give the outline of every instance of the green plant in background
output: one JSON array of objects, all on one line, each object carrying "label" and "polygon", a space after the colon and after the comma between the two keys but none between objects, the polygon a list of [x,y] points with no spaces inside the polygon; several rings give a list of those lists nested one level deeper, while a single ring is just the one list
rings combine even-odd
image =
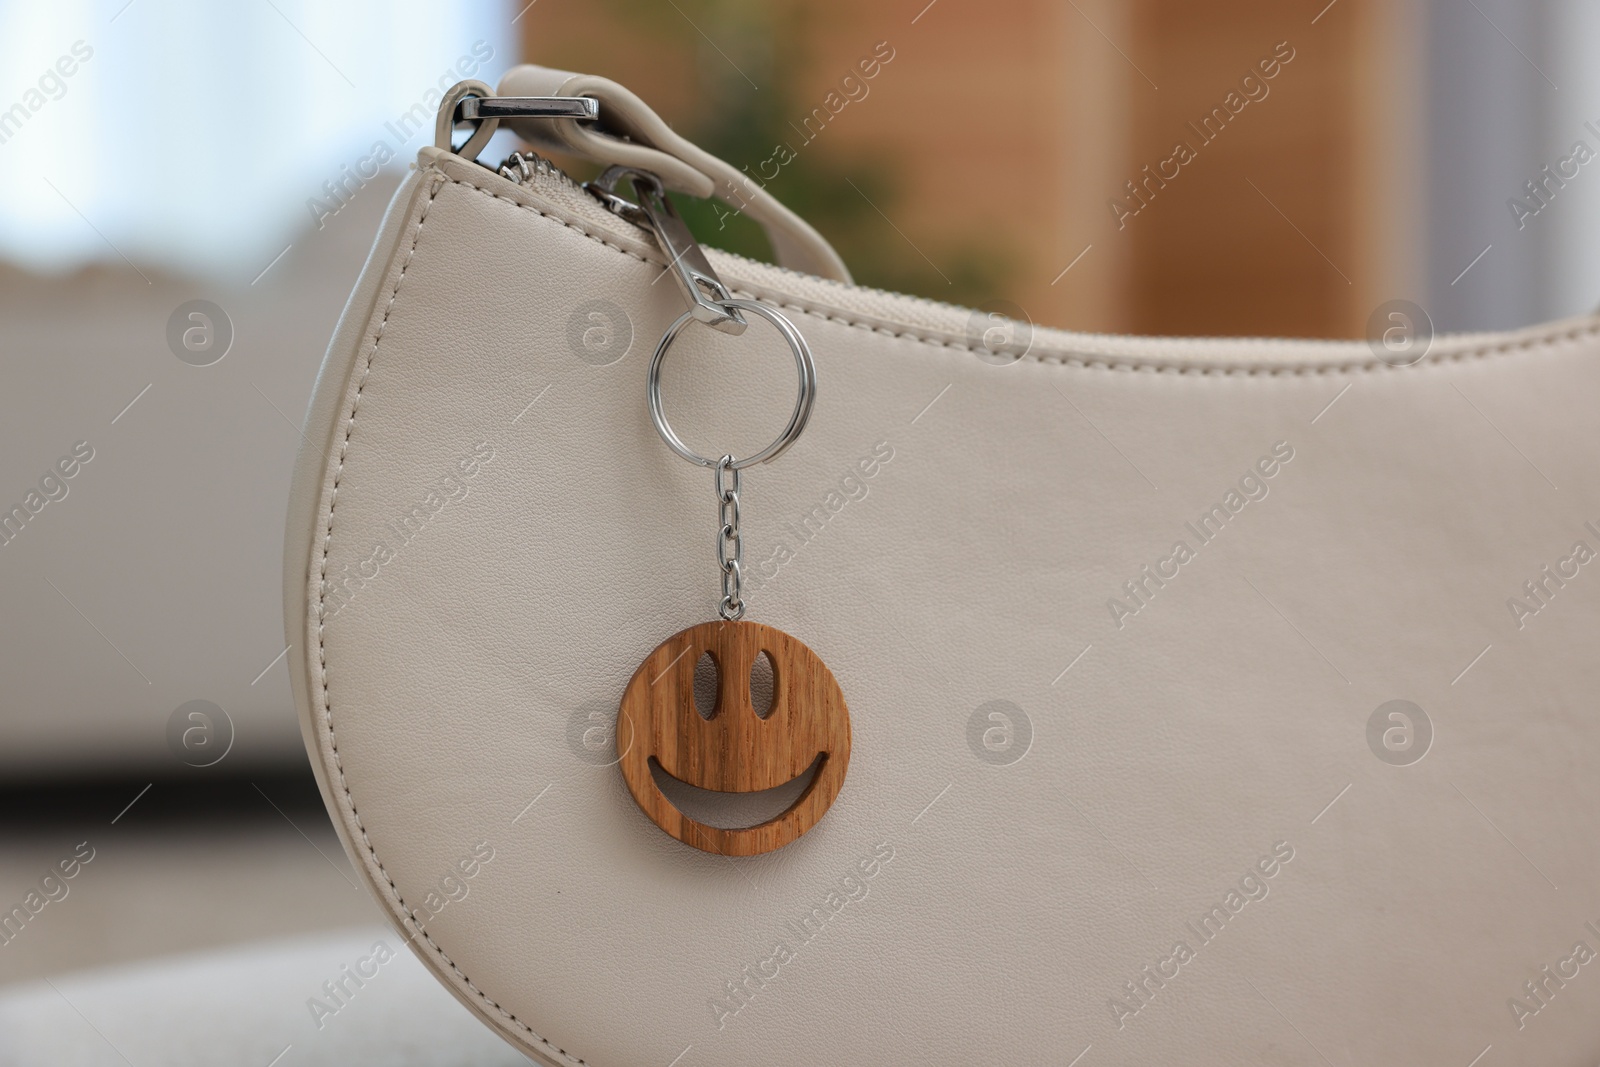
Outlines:
[{"label": "green plant in background", "polygon": [[[819,90],[818,100],[803,100],[798,87],[809,64],[810,25],[817,15],[803,4],[759,5],[738,0],[677,0],[665,5],[648,0],[608,0],[618,23],[667,46],[694,53],[699,103],[680,132],[710,152],[744,170],[826,237],[846,262],[858,283],[956,303],[975,304],[1004,292],[1007,259],[990,239],[919,243],[921,252],[884,217],[893,218],[905,183],[902,171],[886,154],[863,152],[844,157],[828,148],[828,124],[849,122],[851,108],[872,107],[870,93],[832,116]],[[771,250],[759,226],[720,203],[674,195],[674,202],[698,238],[707,245],[771,262]],[[867,33],[863,30],[862,56],[881,59]],[[877,78],[894,77],[892,62],[882,64]],[[856,72],[856,83],[872,84]]]}]

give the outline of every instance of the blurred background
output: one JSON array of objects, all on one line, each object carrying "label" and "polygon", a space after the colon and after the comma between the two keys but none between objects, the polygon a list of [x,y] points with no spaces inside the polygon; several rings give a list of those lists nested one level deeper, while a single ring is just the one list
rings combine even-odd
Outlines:
[{"label": "blurred background", "polygon": [[[432,133],[439,92],[464,76],[490,81],[521,60],[608,76],[632,88],[688,137],[760,178],[832,240],[862,283],[968,305],[1006,299],[1039,323],[1089,331],[1361,338],[1377,305],[1401,297],[1422,305],[1440,331],[1508,328],[1590,310],[1600,293],[1600,99],[1600,6],[1569,0],[930,0],[465,0],[240,0],[0,3],[0,508],[27,507],[0,538],[0,901],[14,904],[41,870],[87,838],[98,856],[67,903],[0,948],[0,982],[176,950],[371,920],[306,770],[288,687],[279,593],[283,510],[302,419],[324,348],[400,174]],[[682,205],[706,243],[762,257],[760,234],[694,203]]]}]

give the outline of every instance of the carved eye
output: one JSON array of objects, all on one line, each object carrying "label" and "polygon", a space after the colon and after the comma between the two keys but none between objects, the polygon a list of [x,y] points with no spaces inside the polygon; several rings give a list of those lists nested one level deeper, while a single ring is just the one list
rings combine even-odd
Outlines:
[{"label": "carved eye", "polygon": [[714,715],[717,705],[719,678],[718,664],[708,650],[696,662],[693,679],[693,697],[695,708],[702,718],[708,720]]},{"label": "carved eye", "polygon": [[769,651],[763,650],[753,658],[750,680],[751,705],[759,718],[766,719],[771,713],[775,702],[776,684],[776,675],[775,664]]}]

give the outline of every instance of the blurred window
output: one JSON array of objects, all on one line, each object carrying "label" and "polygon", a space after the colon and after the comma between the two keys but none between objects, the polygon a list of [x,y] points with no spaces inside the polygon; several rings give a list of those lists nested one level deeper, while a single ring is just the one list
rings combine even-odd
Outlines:
[{"label": "blurred window", "polygon": [[128,261],[191,273],[217,272],[248,280],[300,233],[360,194],[379,166],[403,168],[432,136],[438,89],[470,75],[492,82],[517,59],[516,9],[498,0],[352,0],[336,3],[307,0],[110,0],[104,3],[58,0],[47,4],[5,3],[0,8],[0,258],[34,270],[66,271],[94,261]]}]

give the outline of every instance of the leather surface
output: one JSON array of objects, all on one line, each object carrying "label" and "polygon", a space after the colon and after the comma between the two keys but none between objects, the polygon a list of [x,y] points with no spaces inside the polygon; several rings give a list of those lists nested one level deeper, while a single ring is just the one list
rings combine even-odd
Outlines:
[{"label": "leather surface", "polygon": [[[501,1034],[544,1062],[591,1065],[1470,1063],[1580,1063],[1599,1057],[1600,972],[1574,948],[1600,949],[1595,635],[1600,583],[1572,546],[1600,547],[1594,400],[1600,381],[1600,319],[1580,319],[1507,335],[1442,337],[1416,366],[1386,366],[1362,344],[1117,338],[1035,329],[1024,357],[996,366],[965,310],[841,285],[711,253],[732,289],[782,305],[813,346],[821,391],[810,427],[789,454],[744,476],[749,617],[793,633],[824,658],[850,701],[854,742],[848,779],[827,818],[791,847],[738,861],[689,850],[646,821],[592,739],[641,659],[667,635],[713,616],[717,586],[712,478],[668,453],[646,417],[643,374],[655,339],[681,309],[649,239],[551,183],[530,190],[428,149],[395,204],[322,370],[291,502],[285,590],[292,668],[307,743],[347,849],[392,921],[441,980]],[[794,392],[788,357],[759,323],[741,340],[694,329],[671,351],[664,389],[669,413],[691,445],[749,454],[781,426]],[[1398,766],[1378,709],[1396,699],[1422,709],[1434,735],[1422,760]],[[604,366],[575,342],[597,298],[627,315],[632,346]],[[1507,606],[1547,565],[1569,575],[1520,620]]]},{"label": "leather surface", "polygon": [[506,125],[537,146],[607,165],[622,164],[654,172],[668,188],[699,197],[715,196],[763,227],[778,263],[786,268],[850,283],[849,270],[828,242],[810,225],[769,194],[757,181],[674,132],[653,110],[631,91],[609,79],[523,64],[509,70],[498,85],[504,96],[589,96],[601,102],[599,124],[537,120],[508,121]]}]

